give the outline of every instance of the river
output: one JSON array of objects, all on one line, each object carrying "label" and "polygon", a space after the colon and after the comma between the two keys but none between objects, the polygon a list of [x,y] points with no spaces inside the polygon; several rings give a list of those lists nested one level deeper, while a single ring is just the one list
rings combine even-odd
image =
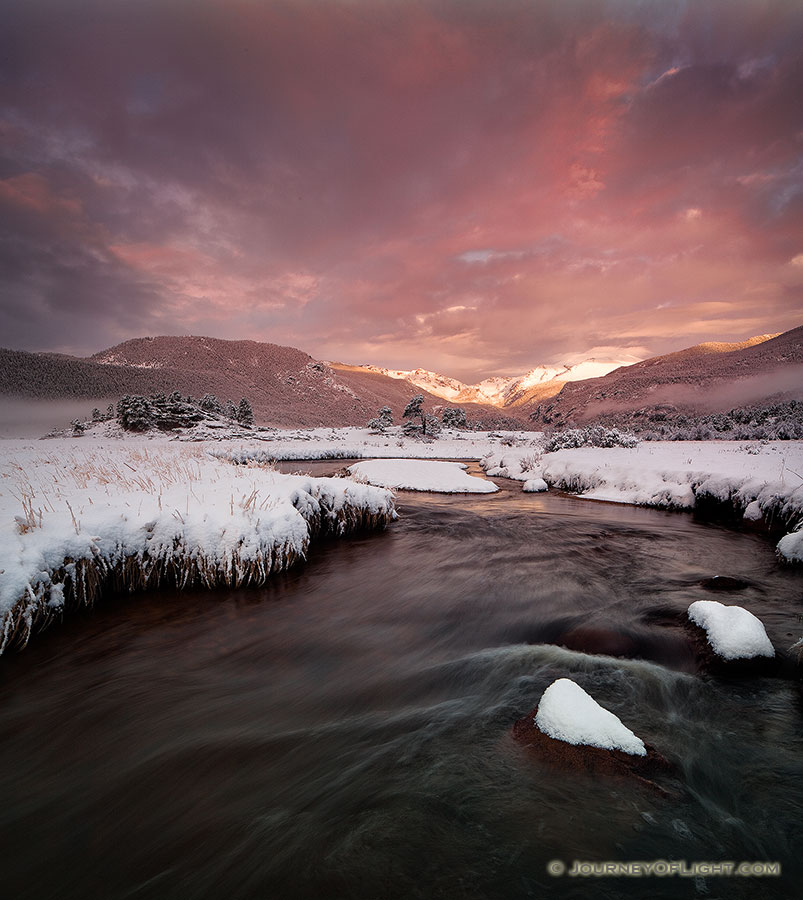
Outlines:
[{"label": "river", "polygon": [[[152,593],[112,598],[35,638],[24,652],[0,658],[0,855],[3,896],[38,900],[248,898],[571,898],[798,897],[803,855],[803,736],[799,682],[777,678],[723,678],[701,673],[684,631],[661,623],[697,598],[742,603],[761,616],[776,647],[788,647],[803,631],[803,574],[777,562],[770,542],[677,514],[581,500],[556,493],[525,495],[517,485],[498,478],[499,494],[465,496],[399,494],[400,519],[385,532],[317,544],[308,562],[259,589]],[[536,704],[544,688],[558,677],[571,677],[676,765],[669,798],[628,782],[548,769],[511,741],[510,726]],[[576,878],[549,876],[547,862],[656,860],[779,861],[781,878]],[[714,574],[738,575],[749,585],[738,593],[711,595],[700,582]],[[285,466],[326,475],[342,461]],[[578,649],[604,650],[636,659],[580,653]]]}]

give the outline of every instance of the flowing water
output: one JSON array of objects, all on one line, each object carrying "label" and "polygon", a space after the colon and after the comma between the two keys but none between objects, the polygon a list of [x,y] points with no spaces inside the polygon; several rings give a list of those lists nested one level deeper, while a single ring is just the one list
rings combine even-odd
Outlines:
[{"label": "flowing water", "polygon": [[[500,494],[475,496],[399,495],[400,520],[386,532],[315,545],[307,564],[256,590],[148,594],[108,600],[36,639],[25,652],[0,659],[0,885],[8,898],[133,898],[281,898],[798,897],[803,851],[803,740],[799,683],[788,678],[716,677],[700,672],[685,631],[665,624],[697,598],[743,603],[761,616],[776,647],[788,647],[803,631],[803,576],[777,562],[769,542],[673,514],[549,495],[528,495],[499,479]],[[664,782],[669,798],[636,783],[549,769],[511,740],[509,727],[535,705],[546,685],[561,676],[573,678],[677,766]],[[780,861],[781,878],[551,878],[545,864],[552,860]],[[735,594],[711,595],[699,582],[722,573],[742,577],[749,585]],[[343,463],[303,465],[302,469],[324,475]]]}]

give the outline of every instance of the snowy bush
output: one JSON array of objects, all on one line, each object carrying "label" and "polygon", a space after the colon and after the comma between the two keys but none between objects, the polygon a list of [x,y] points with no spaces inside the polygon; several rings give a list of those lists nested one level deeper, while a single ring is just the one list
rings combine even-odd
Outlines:
[{"label": "snowy bush", "polygon": [[526,456],[522,457],[519,464],[521,472],[530,472],[539,468],[541,463],[542,456],[540,452],[535,452]]},{"label": "snowy bush", "polygon": [[633,431],[643,440],[671,440],[676,441],[699,440],[788,440],[803,439],[803,402],[796,400],[786,400],[731,409],[727,412],[699,414],[689,411],[683,412],[673,406],[666,404],[601,417],[600,422],[610,426]]}]

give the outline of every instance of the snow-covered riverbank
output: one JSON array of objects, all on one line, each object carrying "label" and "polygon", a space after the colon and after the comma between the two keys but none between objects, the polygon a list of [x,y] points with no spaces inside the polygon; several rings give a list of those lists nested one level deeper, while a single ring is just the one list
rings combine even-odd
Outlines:
[{"label": "snow-covered riverbank", "polygon": [[371,458],[480,459],[488,475],[533,483],[542,478],[548,485],[590,499],[682,510],[718,507],[761,530],[790,532],[779,541],[778,553],[788,561],[803,563],[803,441],[732,441],[643,442],[634,447],[583,447],[544,453],[539,432],[469,432],[447,431],[428,443],[402,436],[399,427],[378,435],[364,429],[350,428],[341,430],[315,429],[304,432],[276,432],[268,443],[219,442],[212,451],[238,462],[274,459]]},{"label": "snow-covered riverbank", "polygon": [[270,442],[237,440],[181,442],[163,436],[116,439],[88,436],[72,439],[0,442],[0,651],[10,642],[25,641],[33,628],[61,615],[66,604],[91,603],[104,587],[133,590],[163,583],[219,585],[256,584],[305,555],[311,538],[322,532],[344,533],[362,527],[384,527],[395,515],[392,493],[347,479],[281,475],[266,465],[270,460],[335,458],[480,459],[488,475],[526,481],[542,478],[550,485],[588,498],[683,510],[719,502],[759,527],[787,529],[777,548],[788,561],[803,562],[803,441],[643,443],[634,448],[581,448],[542,454],[536,433],[447,433],[429,443],[405,437],[397,431],[377,435],[360,428],[276,432]]},{"label": "snow-covered riverbank", "polygon": [[523,447],[495,448],[482,460],[487,474],[525,481],[541,477],[551,486],[575,493],[585,498],[671,509],[689,510],[712,507],[727,511],[758,528],[790,531],[779,543],[779,553],[789,561],[803,562],[803,469],[803,441],[747,442],[644,442],[633,448],[599,448],[585,447],[544,454]]},{"label": "snow-covered riverbank", "polygon": [[395,515],[391,492],[345,479],[282,475],[263,466],[240,466],[212,457],[203,445],[144,441],[89,441],[0,442],[0,652],[11,642],[26,642],[33,629],[61,616],[66,605],[91,604],[103,588],[134,590],[166,584],[210,586],[260,584],[274,571],[281,570],[307,554],[310,540],[319,534],[343,534],[365,527],[384,527]]}]

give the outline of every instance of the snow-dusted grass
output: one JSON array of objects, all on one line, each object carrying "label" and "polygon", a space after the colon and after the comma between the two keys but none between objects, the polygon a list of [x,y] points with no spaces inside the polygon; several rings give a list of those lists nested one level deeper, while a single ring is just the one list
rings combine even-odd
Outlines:
[{"label": "snow-dusted grass", "polygon": [[[803,524],[803,441],[750,442],[746,441],[643,442],[634,448],[605,448],[585,447],[543,453],[543,435],[537,432],[478,432],[446,430],[434,440],[426,441],[404,436],[399,425],[376,434],[365,428],[320,428],[264,431],[247,440],[225,436],[225,432],[204,443],[212,453],[241,464],[279,460],[411,458],[422,459],[480,459],[487,475],[536,482],[542,478],[548,485],[579,494],[583,498],[687,510],[707,504],[729,509],[754,527],[793,532],[778,543],[779,556],[791,562],[803,562],[803,534],[798,530]],[[146,444],[166,442],[167,436],[155,435],[143,440]],[[193,439],[191,430],[179,436],[181,440]]]},{"label": "snow-dusted grass", "polygon": [[241,463],[251,460],[266,461],[274,460],[406,458],[429,459],[479,459],[495,448],[509,446],[532,449],[538,442],[539,432],[476,432],[445,429],[437,438],[425,440],[404,436],[399,426],[394,426],[385,433],[375,433],[366,428],[347,427],[339,429],[321,428],[302,430],[281,430],[261,435],[257,441],[221,440],[214,445],[213,452]]},{"label": "snow-dusted grass", "polygon": [[706,505],[721,506],[743,516],[751,524],[794,531],[778,544],[779,554],[791,561],[803,562],[803,535],[798,530],[803,524],[803,441],[749,442],[711,441],[707,442],[645,442],[634,448],[580,448],[540,454],[524,447],[494,447],[482,461],[487,473],[527,482],[539,476],[552,486],[576,493],[585,498],[673,509],[692,509]]},{"label": "snow-dusted grass", "polygon": [[344,479],[282,475],[263,466],[239,466],[211,457],[202,445],[139,441],[102,442],[63,440],[32,443],[0,442],[0,652],[11,643],[25,643],[33,630],[60,616],[66,606],[91,603],[104,588],[131,590],[160,585],[255,585],[307,555],[310,539],[322,533],[342,534],[364,527],[384,527],[395,515],[392,495],[385,490]]},{"label": "snow-dusted grass", "polygon": [[348,471],[355,480],[394,489],[448,493],[489,493],[499,491],[494,483],[467,474],[465,463],[410,459],[383,459],[360,462],[348,467]]},{"label": "snow-dusted grass", "polygon": [[752,613],[740,606],[727,606],[717,601],[701,600],[691,604],[688,609],[688,618],[706,632],[708,642],[716,654],[726,660],[747,659],[758,657],[775,657],[775,651],[766,633],[763,623]]},{"label": "snow-dusted grass", "polygon": [[583,745],[612,750],[620,750],[631,755],[646,756],[647,752],[644,742],[625,726],[617,716],[597,703],[586,691],[570,679],[562,678],[552,683],[542,695],[534,721],[537,728],[549,737],[574,745]]}]

